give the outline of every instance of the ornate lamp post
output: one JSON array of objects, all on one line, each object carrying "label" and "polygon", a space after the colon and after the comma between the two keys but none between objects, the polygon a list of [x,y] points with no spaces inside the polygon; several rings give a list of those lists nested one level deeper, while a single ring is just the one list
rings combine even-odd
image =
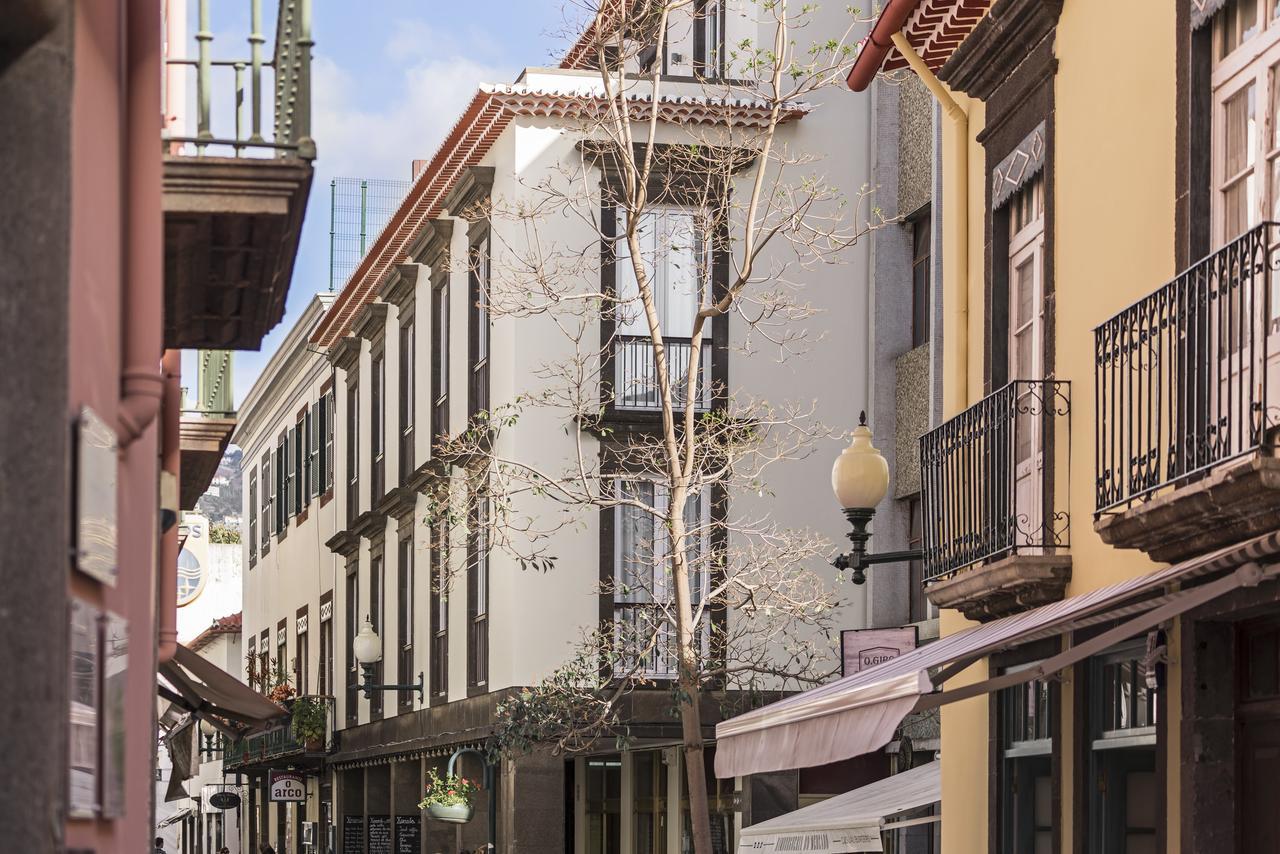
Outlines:
[{"label": "ornate lamp post", "polygon": [[366,699],[371,699],[375,691],[417,691],[420,702],[424,694],[424,675],[420,671],[418,682],[411,684],[375,684],[374,677],[375,666],[382,659],[382,641],[372,626],[370,621],[367,617],[360,631],[353,640],[353,652],[362,669],[363,682],[356,685]]}]

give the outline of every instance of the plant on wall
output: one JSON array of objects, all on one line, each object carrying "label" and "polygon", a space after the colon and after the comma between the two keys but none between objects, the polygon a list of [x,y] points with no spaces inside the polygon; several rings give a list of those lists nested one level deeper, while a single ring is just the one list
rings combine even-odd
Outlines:
[{"label": "plant on wall", "polygon": [[294,740],[304,744],[313,744],[321,741],[325,735],[327,720],[327,705],[322,697],[300,697],[295,703],[292,709],[291,729]]}]

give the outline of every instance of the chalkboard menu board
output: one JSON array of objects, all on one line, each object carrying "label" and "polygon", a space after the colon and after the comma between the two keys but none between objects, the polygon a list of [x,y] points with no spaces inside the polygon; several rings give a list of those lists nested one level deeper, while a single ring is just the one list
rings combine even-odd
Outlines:
[{"label": "chalkboard menu board", "polygon": [[419,854],[421,842],[421,819],[419,815],[396,815],[395,820],[395,829],[396,845],[395,854]]},{"label": "chalkboard menu board", "polygon": [[393,854],[392,847],[392,824],[390,815],[369,815],[367,819],[368,825],[368,854]]},{"label": "chalkboard menu board", "polygon": [[364,854],[364,833],[363,818],[359,816],[347,815],[343,817],[342,850],[343,854]]}]

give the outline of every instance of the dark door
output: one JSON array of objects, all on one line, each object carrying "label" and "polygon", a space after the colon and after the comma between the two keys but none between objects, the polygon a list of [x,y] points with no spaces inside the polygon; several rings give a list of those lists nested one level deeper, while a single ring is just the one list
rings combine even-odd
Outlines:
[{"label": "dark door", "polygon": [[1239,787],[1237,825],[1240,851],[1256,854],[1280,854],[1280,811],[1276,804],[1276,781],[1280,779],[1280,620],[1274,618],[1242,625],[1237,635],[1239,671],[1236,717],[1238,726],[1236,751]]}]

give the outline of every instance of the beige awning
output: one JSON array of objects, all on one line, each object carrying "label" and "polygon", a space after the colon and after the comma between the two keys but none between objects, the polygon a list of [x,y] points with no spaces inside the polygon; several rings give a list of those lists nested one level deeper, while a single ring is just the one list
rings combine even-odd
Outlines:
[{"label": "beige awning", "polygon": [[[897,726],[906,715],[1050,675],[1126,639],[1139,635],[1186,611],[1243,586],[1252,586],[1276,576],[1277,568],[1263,569],[1258,562],[1280,553],[1280,531],[1158,571],[957,632],[890,661],[722,722],[717,727],[716,774],[722,778],[826,764],[877,750],[889,742]],[[945,691],[942,684],[972,664],[993,653],[1084,627],[1128,617],[1127,621],[1034,666]],[[1231,573],[1192,587],[1168,593],[1167,588],[1225,570]]]},{"label": "beige awning", "polygon": [[[940,759],[886,778],[817,803],[742,829],[738,849],[739,853],[766,851],[804,851],[816,854],[853,854],[883,851],[881,832],[892,828],[894,815],[938,803],[941,798]],[[927,821],[940,820],[940,816],[929,816]]]},{"label": "beige awning", "polygon": [[168,698],[187,710],[201,717],[210,716],[211,723],[218,724],[217,717],[256,730],[288,714],[284,708],[263,696],[204,658],[179,644],[173,659],[159,667],[159,672],[174,690]]}]

